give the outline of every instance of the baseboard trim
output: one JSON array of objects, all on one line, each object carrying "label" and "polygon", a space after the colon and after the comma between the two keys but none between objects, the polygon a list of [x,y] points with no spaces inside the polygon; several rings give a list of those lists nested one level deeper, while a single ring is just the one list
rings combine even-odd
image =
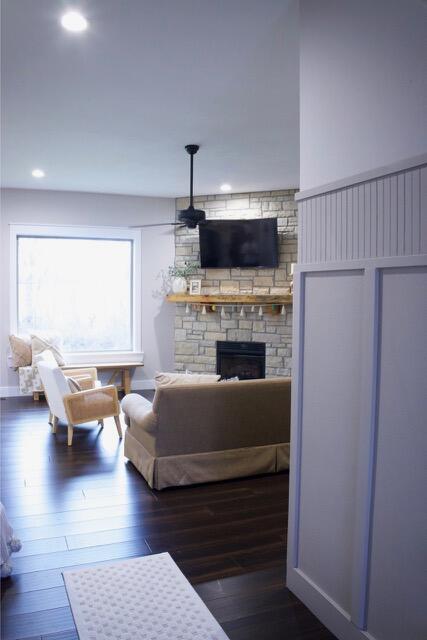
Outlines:
[{"label": "baseboard trim", "polygon": [[132,379],[131,384],[131,391],[150,390],[155,389],[155,383],[154,379]]},{"label": "baseboard trim", "polygon": [[3,386],[1,387],[0,388],[0,397],[4,398],[7,397],[14,397],[19,396],[21,395],[18,386]]},{"label": "baseboard trim", "polygon": [[287,586],[314,614],[339,640],[376,640],[373,636],[366,631],[359,629],[351,620],[349,614],[345,611],[335,602],[317,585],[299,569],[295,568],[289,568],[287,574]]},{"label": "baseboard trim", "polygon": [[[149,390],[155,389],[155,383],[154,379],[139,379],[131,381],[131,386],[132,391]],[[4,398],[13,397],[18,397],[22,395],[19,390],[19,386],[2,386],[0,389],[0,397]],[[27,396],[30,397],[31,393]]]}]

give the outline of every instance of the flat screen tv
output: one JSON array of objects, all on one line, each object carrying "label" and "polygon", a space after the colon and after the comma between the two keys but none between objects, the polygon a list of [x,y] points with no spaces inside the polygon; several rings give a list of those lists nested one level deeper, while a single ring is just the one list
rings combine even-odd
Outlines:
[{"label": "flat screen tv", "polygon": [[200,222],[199,228],[201,268],[210,268],[249,267],[247,268],[261,267],[270,268],[278,266],[278,235],[276,218],[261,219],[211,220]]}]

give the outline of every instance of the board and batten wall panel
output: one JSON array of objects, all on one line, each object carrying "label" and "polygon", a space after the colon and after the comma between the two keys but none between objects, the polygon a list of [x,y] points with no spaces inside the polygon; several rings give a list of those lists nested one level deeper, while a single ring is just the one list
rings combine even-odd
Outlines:
[{"label": "board and batten wall panel", "polygon": [[[315,583],[321,584],[326,593],[346,611],[351,611],[351,585],[352,543],[354,523],[355,474],[359,419],[361,324],[353,321],[362,303],[362,289],[363,271],[346,271],[324,272],[308,274],[305,281],[304,350],[302,438],[301,449],[301,482],[299,532],[299,569]],[[331,353],[329,347],[329,336],[333,333],[336,347]],[[330,401],[331,396],[336,398],[335,402]]]},{"label": "board and batten wall panel", "polygon": [[425,606],[427,574],[425,490],[427,479],[427,165],[412,158],[407,165],[339,184],[299,194],[299,260],[294,272],[293,368],[287,586],[309,607],[340,640],[422,640],[427,639],[427,610]]},{"label": "board and batten wall panel", "polygon": [[[426,486],[427,422],[427,267],[383,269],[381,276],[380,310],[379,379],[377,434],[377,454],[374,486],[371,561],[369,589],[368,630],[378,640],[424,640],[427,636],[425,607],[420,607],[420,594],[427,594],[427,515],[425,491]],[[413,383],[414,379],[419,381],[420,387]],[[420,550],[424,550],[424,556],[420,559]]]},{"label": "board and batten wall panel", "polygon": [[299,209],[299,263],[315,263],[378,257],[418,255],[427,253],[427,218],[425,214],[427,203],[427,166],[425,165],[349,186],[340,190],[332,190],[324,194],[302,200]]}]

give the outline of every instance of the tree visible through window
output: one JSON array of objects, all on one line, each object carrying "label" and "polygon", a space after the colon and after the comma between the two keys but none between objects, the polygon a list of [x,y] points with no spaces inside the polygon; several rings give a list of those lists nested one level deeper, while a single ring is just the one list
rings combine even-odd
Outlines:
[{"label": "tree visible through window", "polygon": [[18,287],[18,329],[21,334],[41,331],[58,333],[61,337],[64,351],[71,352],[98,351],[132,351],[132,300],[133,296],[132,273],[132,263],[133,257],[132,240],[122,240],[19,236],[18,240],[17,263]]}]

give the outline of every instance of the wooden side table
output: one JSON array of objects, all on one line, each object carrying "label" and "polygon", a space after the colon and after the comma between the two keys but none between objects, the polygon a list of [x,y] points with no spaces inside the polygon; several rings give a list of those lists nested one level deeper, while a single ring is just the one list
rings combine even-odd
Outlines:
[{"label": "wooden side table", "polygon": [[80,363],[65,365],[61,368],[65,371],[69,369],[91,367],[95,368],[99,371],[111,371],[111,374],[107,384],[116,384],[119,391],[123,391],[125,395],[131,392],[131,383],[130,370],[135,368],[144,366],[143,363],[127,362],[119,363],[113,363],[102,363],[98,364],[88,363]]}]

